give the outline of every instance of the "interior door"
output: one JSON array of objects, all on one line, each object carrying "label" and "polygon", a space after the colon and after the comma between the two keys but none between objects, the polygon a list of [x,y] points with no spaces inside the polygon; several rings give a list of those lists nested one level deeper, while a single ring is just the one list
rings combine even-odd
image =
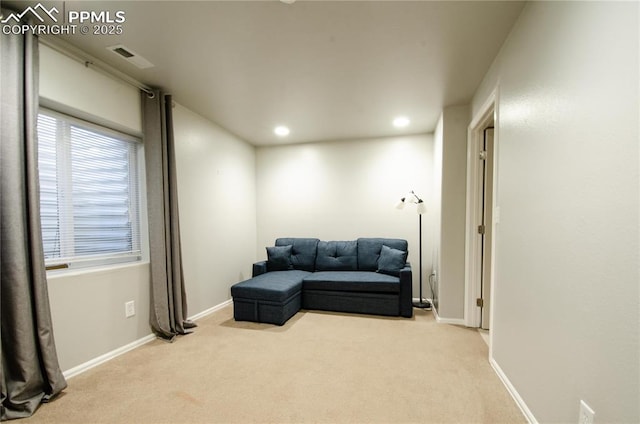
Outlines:
[{"label": "interior door", "polygon": [[491,253],[493,222],[492,209],[493,201],[493,179],[494,157],[494,128],[490,127],[484,130],[483,145],[483,163],[482,214],[482,222],[483,230],[481,235],[482,239],[481,258],[481,297],[482,301],[481,321],[480,328],[490,330],[490,322],[491,274]]}]

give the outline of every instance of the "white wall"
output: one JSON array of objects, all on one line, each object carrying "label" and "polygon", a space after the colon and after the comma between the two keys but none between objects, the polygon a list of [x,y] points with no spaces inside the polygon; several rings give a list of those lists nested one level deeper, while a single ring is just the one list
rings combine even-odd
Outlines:
[{"label": "white wall", "polygon": [[85,66],[79,62],[64,55],[40,43],[40,96],[45,106],[52,106],[62,112],[70,113],[80,118],[88,118],[93,121],[128,133],[141,134],[142,128],[139,90],[132,86],[114,79]]},{"label": "white wall", "polygon": [[[63,371],[67,371],[107,353],[134,342],[151,334],[149,323],[149,269],[148,262],[91,270],[58,274],[49,272],[47,276],[55,339],[60,365]],[[136,316],[125,318],[125,302],[135,301]]]},{"label": "white wall", "polygon": [[189,315],[197,314],[230,299],[230,285],[250,277],[252,264],[256,259],[256,228],[255,147],[230,134],[211,122],[176,103],[174,110],[174,130],[175,134],[179,205],[184,273],[188,301]]},{"label": "white wall", "polygon": [[497,108],[498,168],[497,190],[502,214],[496,233],[496,262],[492,327],[493,357],[519,394],[538,422],[578,422],[579,399],[584,399],[595,411],[595,422],[640,422],[639,277],[639,58],[638,3],[592,2],[529,2],[472,102],[475,115],[491,90],[498,86]]},{"label": "white wall", "polygon": [[[149,269],[148,262],[78,271],[50,271],[47,276],[56,345],[61,368],[66,371],[151,334],[149,326]],[[55,106],[63,111],[84,118],[90,118],[133,134],[141,132],[140,94],[136,88],[113,80],[45,46],[40,45],[40,91],[41,103]],[[125,318],[125,302],[135,300],[136,316]]]},{"label": "white wall", "polygon": [[[412,136],[266,147],[257,148],[257,185],[258,231],[257,254],[259,259],[266,259],[265,246],[272,246],[277,237],[316,237],[322,240],[351,240],[360,237],[387,237],[408,239],[409,244],[409,259],[414,269],[414,297],[418,297],[418,265],[419,259],[418,216],[410,206],[401,211],[394,208],[395,203],[412,189],[428,203],[432,196],[433,152],[433,135]],[[428,212],[423,217],[423,288],[425,296],[429,295],[426,277],[431,271],[431,260],[433,216],[432,206],[427,203]]]},{"label": "white wall", "polygon": [[435,263],[438,298],[437,303],[438,317],[460,323],[464,318],[465,272],[465,223],[466,189],[467,133],[467,128],[470,122],[470,109],[468,105],[445,107],[436,129],[436,155],[439,161],[437,168],[439,173],[435,179],[441,184],[435,188],[437,203],[441,206],[437,216],[437,244],[435,250],[437,259]]}]

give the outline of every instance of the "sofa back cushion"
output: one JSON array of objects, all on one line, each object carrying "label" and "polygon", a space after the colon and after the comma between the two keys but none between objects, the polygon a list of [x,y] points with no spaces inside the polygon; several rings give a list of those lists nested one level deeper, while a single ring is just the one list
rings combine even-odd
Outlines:
[{"label": "sofa back cushion", "polygon": [[321,271],[358,271],[357,241],[318,241],[316,264],[316,270]]},{"label": "sofa back cushion", "polygon": [[315,266],[317,250],[317,247],[319,240],[315,238],[277,238],[274,246],[285,246],[292,245],[291,256],[291,263],[294,270],[302,270],[311,272],[315,271]]},{"label": "sofa back cushion", "polygon": [[402,239],[378,238],[360,238],[357,240],[358,262],[358,269],[364,271],[378,271],[378,262],[383,245],[390,247],[390,248],[408,252],[408,244],[406,240]]}]

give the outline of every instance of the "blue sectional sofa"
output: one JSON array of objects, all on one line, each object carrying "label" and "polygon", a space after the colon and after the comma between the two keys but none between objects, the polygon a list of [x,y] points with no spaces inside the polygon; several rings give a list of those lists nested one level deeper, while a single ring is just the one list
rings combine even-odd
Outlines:
[{"label": "blue sectional sofa", "polygon": [[323,241],[313,238],[278,238],[273,247],[267,247],[268,260],[253,264],[253,278],[234,284],[231,288],[234,306],[234,319],[240,321],[249,321],[282,325],[301,309],[311,309],[394,316],[412,317],[412,270],[407,261],[408,245],[406,240],[385,238],[361,238],[350,241]]}]

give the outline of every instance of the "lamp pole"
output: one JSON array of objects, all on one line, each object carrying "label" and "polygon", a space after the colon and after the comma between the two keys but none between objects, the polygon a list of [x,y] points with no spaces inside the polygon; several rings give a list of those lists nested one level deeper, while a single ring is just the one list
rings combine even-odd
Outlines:
[{"label": "lamp pole", "polygon": [[[419,217],[419,281],[419,298],[418,302],[413,302],[413,306],[417,308],[426,309],[431,308],[431,304],[427,301],[423,301],[423,281],[422,252],[422,214],[419,209],[418,213]],[[422,199],[418,198],[418,204],[423,203]]]}]

